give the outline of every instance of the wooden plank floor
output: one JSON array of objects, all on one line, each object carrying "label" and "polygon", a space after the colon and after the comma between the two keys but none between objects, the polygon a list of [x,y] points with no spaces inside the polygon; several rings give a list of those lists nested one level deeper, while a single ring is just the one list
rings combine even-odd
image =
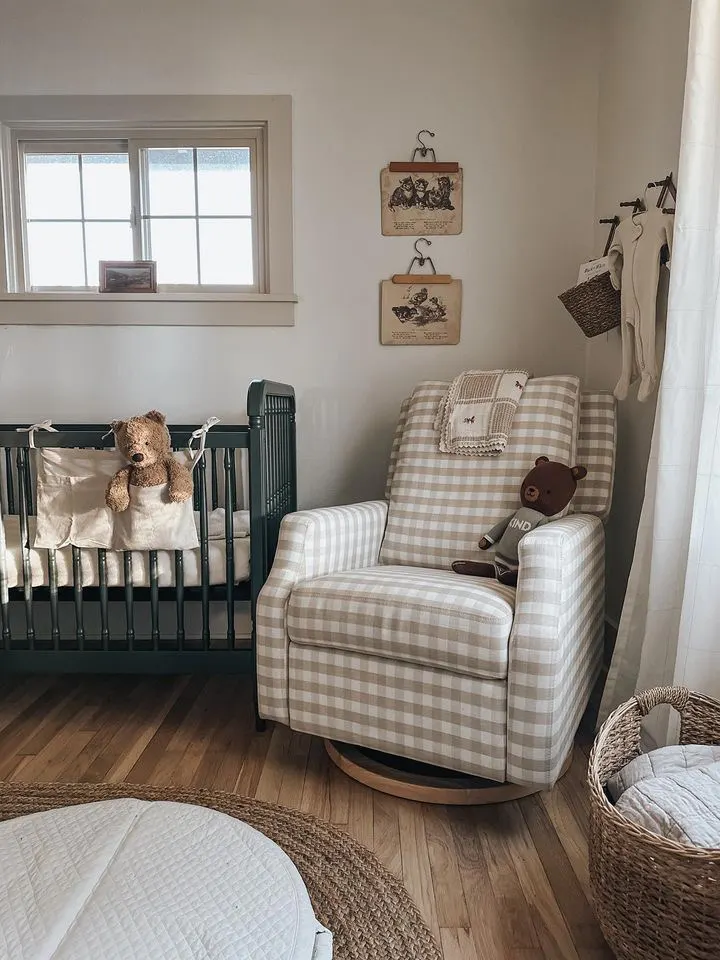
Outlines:
[{"label": "wooden plank floor", "polygon": [[587,749],[577,745],[571,770],[553,791],[501,806],[456,808],[417,804],[376,793],[344,776],[327,759],[321,741],[274,724],[262,735],[253,730],[248,677],[122,677],[48,678],[8,679],[0,685],[0,779],[12,782],[80,781],[195,786],[235,792],[311,812],[336,824],[370,848],[405,883],[441,945],[445,960],[611,960],[612,955],[605,945],[591,910],[587,865],[587,798],[584,786]]}]

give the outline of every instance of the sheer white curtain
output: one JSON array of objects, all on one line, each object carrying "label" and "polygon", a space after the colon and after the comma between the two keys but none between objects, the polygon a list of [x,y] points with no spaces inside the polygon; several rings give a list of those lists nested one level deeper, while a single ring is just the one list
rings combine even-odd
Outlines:
[{"label": "sheer white curtain", "polygon": [[601,719],[634,692],[656,684],[680,683],[720,698],[720,297],[720,1],[693,0],[681,143],[677,208],[670,282],[666,348],[643,505],[635,552],[615,650],[601,709]]}]

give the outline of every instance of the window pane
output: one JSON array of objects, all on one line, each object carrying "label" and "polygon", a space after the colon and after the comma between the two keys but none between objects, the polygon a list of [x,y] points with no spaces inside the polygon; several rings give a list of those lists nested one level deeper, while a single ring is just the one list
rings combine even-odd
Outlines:
[{"label": "window pane", "polygon": [[79,165],[78,156],[71,154],[25,154],[25,186],[26,216],[31,219],[79,219],[81,215]]},{"label": "window pane", "polygon": [[200,236],[201,284],[220,284],[249,285],[253,284],[253,265],[251,221],[247,219],[236,220],[224,219],[201,219],[199,224]]},{"label": "window pane", "polygon": [[150,219],[151,259],[157,260],[157,280],[159,284],[198,284],[196,233],[195,221],[191,219],[156,220]]},{"label": "window pane", "polygon": [[80,223],[54,223],[32,222],[27,224],[28,253],[30,284],[34,287],[82,287],[86,284],[83,260],[82,227]]},{"label": "window pane", "polygon": [[155,216],[164,215],[195,215],[195,190],[193,152],[192,148],[150,148],[146,150],[148,170],[148,208],[145,212]]},{"label": "window pane", "polygon": [[99,260],[133,260],[133,247],[130,223],[104,222],[86,223],[86,251],[88,283],[92,286],[99,282]]},{"label": "window pane", "polygon": [[221,148],[197,148],[198,203],[200,215],[233,215],[250,216],[251,210],[250,148]]},{"label": "window pane", "polygon": [[130,197],[130,179],[128,155],[121,153],[98,154],[82,154],[82,179],[84,210],[85,217],[92,219],[130,219],[131,202]]}]

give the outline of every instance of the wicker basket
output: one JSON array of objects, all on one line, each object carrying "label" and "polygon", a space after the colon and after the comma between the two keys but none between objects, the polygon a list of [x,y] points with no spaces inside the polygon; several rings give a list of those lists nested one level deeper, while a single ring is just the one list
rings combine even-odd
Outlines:
[{"label": "wicker basket", "polygon": [[657,704],[668,703],[677,709],[681,717],[680,743],[720,743],[720,701],[680,688],[661,687],[640,694],[618,708],[601,727],[591,754],[588,774],[591,798],[590,829],[590,877],[596,912],[605,937],[619,960],[718,960],[720,956],[720,849],[697,848],[662,838],[627,820],[612,804],[603,789],[609,778],[640,752],[641,720]]},{"label": "wicker basket", "polygon": [[586,336],[590,338],[607,332],[620,325],[621,313],[620,293],[613,286],[608,272],[596,276],[567,290],[558,296],[560,300]]}]

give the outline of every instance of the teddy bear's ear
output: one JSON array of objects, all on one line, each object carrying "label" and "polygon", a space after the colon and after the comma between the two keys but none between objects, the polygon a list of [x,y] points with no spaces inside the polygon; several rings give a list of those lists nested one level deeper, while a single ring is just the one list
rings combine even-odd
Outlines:
[{"label": "teddy bear's ear", "polygon": [[121,420],[113,420],[110,425],[112,432],[116,435],[125,425],[125,421]]},{"label": "teddy bear's ear", "polygon": [[587,471],[586,467],[580,465],[576,465],[571,468],[571,472],[573,476],[576,481],[581,480],[587,476]]},{"label": "teddy bear's ear", "polygon": [[535,464],[536,466],[544,462],[549,462],[549,458],[546,456],[541,456],[536,459]]},{"label": "teddy bear's ear", "polygon": [[146,419],[149,419],[158,423],[164,425],[166,421],[165,415],[156,410],[152,410],[145,414]]}]

